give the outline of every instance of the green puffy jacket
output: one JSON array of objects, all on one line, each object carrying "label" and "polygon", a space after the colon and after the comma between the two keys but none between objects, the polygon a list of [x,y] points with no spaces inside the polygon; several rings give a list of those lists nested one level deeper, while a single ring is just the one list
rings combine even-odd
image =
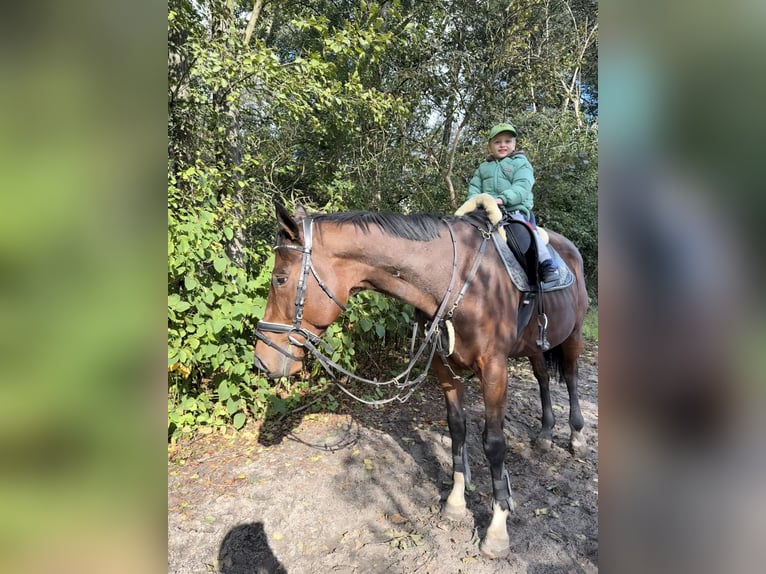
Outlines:
[{"label": "green puffy jacket", "polygon": [[533,207],[533,199],[532,188],[535,181],[533,168],[523,152],[517,151],[499,161],[490,157],[477,168],[469,184],[468,199],[478,194],[485,193],[497,198],[502,198],[504,207],[509,211],[521,210],[528,218]]}]

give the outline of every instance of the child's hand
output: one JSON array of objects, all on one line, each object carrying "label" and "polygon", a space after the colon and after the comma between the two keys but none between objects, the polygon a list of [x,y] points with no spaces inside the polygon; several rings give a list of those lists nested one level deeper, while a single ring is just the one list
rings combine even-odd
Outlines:
[{"label": "child's hand", "polygon": [[496,203],[499,205],[503,205],[503,203],[504,203],[502,198],[496,198]]}]

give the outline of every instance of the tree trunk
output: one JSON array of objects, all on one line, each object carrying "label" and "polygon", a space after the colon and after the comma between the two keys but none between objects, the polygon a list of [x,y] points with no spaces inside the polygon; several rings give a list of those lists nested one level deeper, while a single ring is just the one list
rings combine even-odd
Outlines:
[{"label": "tree trunk", "polygon": [[[241,268],[244,264],[244,219],[243,210],[244,202],[243,191],[240,185],[240,175],[238,169],[242,163],[242,154],[239,130],[239,109],[227,101],[225,89],[216,94],[215,100],[218,116],[225,124],[226,133],[225,138],[225,148],[220,159],[222,164],[232,166],[228,189],[224,188],[221,192],[229,196],[232,201],[232,213],[234,221],[232,238],[225,242],[225,249],[228,256],[233,263]],[[234,19],[234,0],[227,0],[227,10],[218,23],[217,33],[221,35],[227,34],[230,26]]]}]

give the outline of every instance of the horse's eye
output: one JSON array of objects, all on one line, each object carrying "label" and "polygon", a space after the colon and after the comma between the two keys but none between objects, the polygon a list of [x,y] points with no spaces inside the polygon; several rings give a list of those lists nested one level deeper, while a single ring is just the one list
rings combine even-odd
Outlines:
[{"label": "horse's eye", "polygon": [[287,281],[289,277],[280,275],[281,276],[275,276],[274,279],[274,285],[277,287],[283,286]]}]

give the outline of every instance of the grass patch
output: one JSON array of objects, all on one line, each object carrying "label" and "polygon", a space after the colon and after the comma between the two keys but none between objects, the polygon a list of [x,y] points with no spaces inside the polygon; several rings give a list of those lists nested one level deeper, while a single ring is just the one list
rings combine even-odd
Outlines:
[{"label": "grass patch", "polygon": [[598,311],[597,307],[588,308],[583,325],[583,335],[586,339],[596,341],[598,340]]}]

